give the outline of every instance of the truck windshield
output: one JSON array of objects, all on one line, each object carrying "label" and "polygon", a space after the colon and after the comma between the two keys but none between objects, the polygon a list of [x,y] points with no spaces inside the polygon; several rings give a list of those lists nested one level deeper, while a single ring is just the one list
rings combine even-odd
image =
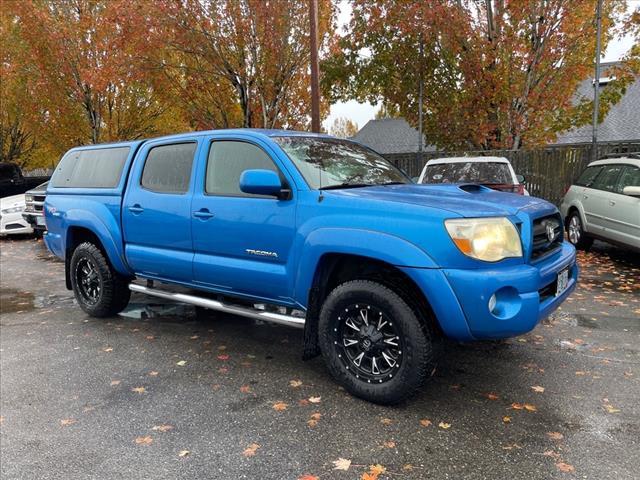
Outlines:
[{"label": "truck windshield", "polygon": [[297,137],[273,137],[274,141],[278,143],[299,170],[311,188],[318,189],[327,189],[350,188],[368,186],[412,183],[410,179],[384,158],[370,149],[349,141],[329,138]]}]

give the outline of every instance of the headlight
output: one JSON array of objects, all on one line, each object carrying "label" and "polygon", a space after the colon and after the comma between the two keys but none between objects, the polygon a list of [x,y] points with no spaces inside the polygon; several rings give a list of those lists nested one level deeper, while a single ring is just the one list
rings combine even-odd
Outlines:
[{"label": "headlight", "polygon": [[7,214],[16,213],[24,211],[25,207],[24,205],[19,205],[21,206],[18,206],[2,210],[3,215],[4,214]]},{"label": "headlight", "polygon": [[25,203],[28,203],[33,201],[33,195],[31,194],[25,194]]},{"label": "headlight", "polygon": [[445,221],[445,226],[451,238],[461,252],[470,257],[489,262],[493,262],[512,257],[522,257],[522,247],[518,231],[512,222],[502,216],[495,218],[472,218],[450,219]]}]

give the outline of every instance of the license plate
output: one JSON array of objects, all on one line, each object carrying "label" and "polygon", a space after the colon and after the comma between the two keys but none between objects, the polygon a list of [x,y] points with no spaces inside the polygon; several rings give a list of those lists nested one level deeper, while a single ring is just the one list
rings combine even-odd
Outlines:
[{"label": "license plate", "polygon": [[558,273],[557,282],[556,297],[563,293],[566,289],[568,285],[569,277],[569,268],[567,267]]},{"label": "license plate", "polygon": [[36,225],[41,226],[45,226],[45,221],[44,217],[39,216],[37,217],[36,218]]}]

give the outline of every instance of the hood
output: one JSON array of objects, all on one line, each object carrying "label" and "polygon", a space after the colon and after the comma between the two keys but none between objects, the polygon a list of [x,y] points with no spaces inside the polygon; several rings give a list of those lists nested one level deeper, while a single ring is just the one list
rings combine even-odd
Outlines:
[{"label": "hood", "polygon": [[375,186],[325,191],[325,194],[337,195],[347,197],[417,205],[449,211],[464,217],[481,217],[514,215],[522,209],[534,210],[555,208],[543,199],[496,191],[479,185],[455,185],[451,184],[441,185],[405,184],[401,185]]},{"label": "hood", "polygon": [[12,195],[14,196],[5,197],[0,199],[0,209],[5,209],[14,207],[22,205],[25,205],[25,194]]}]

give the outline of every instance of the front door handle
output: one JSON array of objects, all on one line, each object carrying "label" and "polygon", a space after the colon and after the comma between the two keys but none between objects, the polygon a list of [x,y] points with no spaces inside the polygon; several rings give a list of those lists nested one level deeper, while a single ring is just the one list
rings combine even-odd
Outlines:
[{"label": "front door handle", "polygon": [[616,202],[612,200],[610,200],[609,203],[611,206],[615,206]]},{"label": "front door handle", "polygon": [[589,198],[588,195],[584,194],[583,195],[583,199],[588,199]]},{"label": "front door handle", "polygon": [[209,211],[209,210],[205,208],[194,212],[193,215],[194,217],[199,218],[205,220],[210,218],[214,216],[214,214]]},{"label": "front door handle", "polygon": [[134,204],[128,208],[131,213],[137,214],[141,213],[145,210],[138,204]]}]

